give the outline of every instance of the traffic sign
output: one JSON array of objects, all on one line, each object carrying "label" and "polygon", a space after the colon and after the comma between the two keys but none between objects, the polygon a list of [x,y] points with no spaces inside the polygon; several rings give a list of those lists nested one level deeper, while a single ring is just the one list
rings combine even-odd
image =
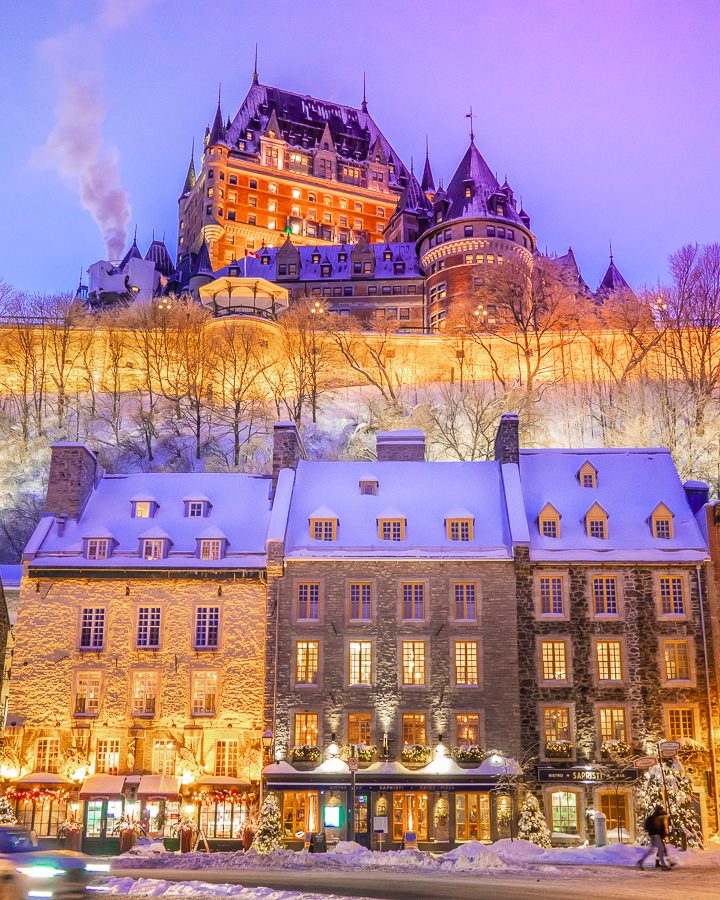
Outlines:
[{"label": "traffic sign", "polygon": [[657,757],[653,756],[642,756],[644,757],[639,757],[634,760],[634,763],[636,767],[641,769],[648,768],[652,766],[657,765],[658,761]]},{"label": "traffic sign", "polygon": [[350,757],[347,762],[348,767],[352,773],[353,772],[357,771],[359,767],[359,762],[358,758],[354,757]]}]

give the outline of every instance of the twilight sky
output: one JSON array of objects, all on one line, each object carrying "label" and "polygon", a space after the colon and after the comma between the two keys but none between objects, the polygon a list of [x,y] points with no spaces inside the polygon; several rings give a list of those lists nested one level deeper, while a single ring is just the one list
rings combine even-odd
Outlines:
[{"label": "twilight sky", "polygon": [[131,206],[129,234],[136,224],[143,254],[155,229],[175,252],[177,208],[193,135],[199,145],[222,82],[223,113],[234,115],[249,86],[254,44],[258,41],[260,81],[326,99],[359,106],[364,68],[367,73],[369,110],[405,162],[421,169],[427,132],[435,177],[447,183],[468,144],[467,106],[474,108],[476,143],[490,165],[522,197],[540,248],[563,253],[572,244],[586,280],[595,288],[607,264],[609,237],[621,272],[636,287],[665,277],[667,255],[683,243],[717,241],[720,212],[720,66],[717,59],[720,19],[718,0],[455,0],[365,0],[357,5],[328,0],[203,0],[34,0],[5,7],[0,52],[0,142],[4,167],[0,189],[0,278],[32,292],[74,289],[81,268],[106,255],[101,232],[82,203],[75,173],[86,172],[85,207],[100,193],[122,215],[124,190]]}]

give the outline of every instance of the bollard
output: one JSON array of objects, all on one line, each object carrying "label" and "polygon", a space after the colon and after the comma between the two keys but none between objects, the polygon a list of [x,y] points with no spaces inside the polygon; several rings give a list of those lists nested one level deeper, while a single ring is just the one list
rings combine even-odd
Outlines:
[{"label": "bollard", "polygon": [[596,846],[601,847],[607,845],[607,835],[606,816],[601,812],[595,812],[594,816],[595,828],[595,840]]}]

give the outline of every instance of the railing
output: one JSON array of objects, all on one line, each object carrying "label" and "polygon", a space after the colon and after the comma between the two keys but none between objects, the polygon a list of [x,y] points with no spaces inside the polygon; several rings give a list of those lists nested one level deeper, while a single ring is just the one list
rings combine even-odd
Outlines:
[{"label": "railing", "polygon": [[277,315],[274,311],[261,309],[244,305],[223,307],[213,304],[213,313],[216,318],[235,315],[244,316],[259,317],[273,322],[277,321]]}]

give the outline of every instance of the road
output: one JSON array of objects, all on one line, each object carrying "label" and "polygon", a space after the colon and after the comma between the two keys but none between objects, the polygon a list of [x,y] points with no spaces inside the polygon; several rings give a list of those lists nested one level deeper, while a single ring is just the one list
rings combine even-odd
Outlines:
[{"label": "road", "polygon": [[198,881],[321,893],[357,898],[377,898],[381,900],[478,900],[482,898],[505,900],[524,900],[528,898],[590,898],[640,900],[697,900],[720,897],[720,873],[717,869],[677,868],[668,873],[652,870],[641,873],[635,870],[604,867],[567,867],[568,871],[557,875],[557,866],[538,868],[522,874],[504,874],[488,873],[453,875],[422,872],[322,870],[323,871],[251,869],[233,870],[124,869],[114,871],[113,875],[176,881]]}]

